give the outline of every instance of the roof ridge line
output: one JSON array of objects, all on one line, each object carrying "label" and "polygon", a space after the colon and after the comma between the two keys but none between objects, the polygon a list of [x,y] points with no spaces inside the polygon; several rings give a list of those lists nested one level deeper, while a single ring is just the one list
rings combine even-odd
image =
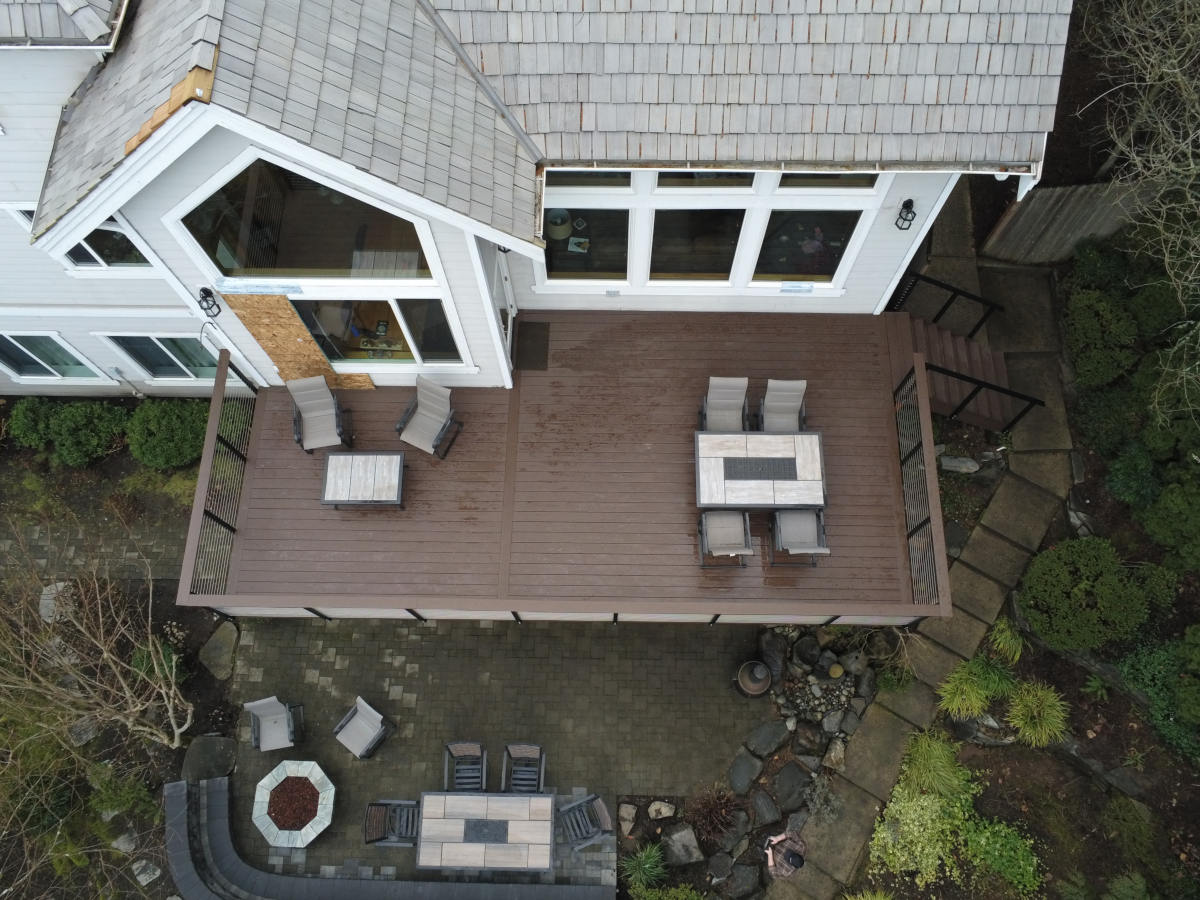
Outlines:
[{"label": "roof ridge line", "polygon": [[429,0],[415,0],[416,6],[421,9],[430,20],[440,35],[448,41],[461,64],[465,67],[501,118],[514,134],[517,140],[532,157],[532,161],[536,164],[545,159],[545,154],[523,127],[516,122],[511,111],[483,74],[475,65],[462,45]]}]

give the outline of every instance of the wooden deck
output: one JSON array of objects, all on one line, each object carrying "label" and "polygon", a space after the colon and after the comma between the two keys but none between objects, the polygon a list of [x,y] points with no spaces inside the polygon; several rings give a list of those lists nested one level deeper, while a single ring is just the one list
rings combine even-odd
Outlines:
[{"label": "wooden deck", "polygon": [[[673,618],[684,615],[751,621],[938,614],[937,607],[913,607],[892,397],[896,369],[912,358],[907,329],[890,316],[585,313],[522,314],[524,320],[549,322],[549,366],[547,371],[517,371],[515,389],[455,389],[454,403],[466,426],[444,462],[401,445],[393,428],[413,391],[401,388],[343,392],[343,404],[352,410],[357,450],[406,450],[405,509],[333,509],[319,504],[325,453],[305,454],[291,440],[291,400],[283,389],[259,391],[227,596],[182,596],[180,601],[233,608],[314,608],[335,616],[414,610],[427,618],[515,611],[525,618]],[[767,566],[767,512],[751,514],[758,555],[744,568],[701,569],[698,564],[694,445],[698,406],[710,375],[750,375],[752,407],[762,395],[767,377],[808,379],[808,427],[822,432],[827,482],[826,526],[831,553],[814,568]]]}]

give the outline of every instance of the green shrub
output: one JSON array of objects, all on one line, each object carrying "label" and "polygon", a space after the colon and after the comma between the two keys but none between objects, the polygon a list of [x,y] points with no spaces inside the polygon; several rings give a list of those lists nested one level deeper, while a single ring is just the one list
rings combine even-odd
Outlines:
[{"label": "green shrub", "polygon": [[1149,889],[1143,876],[1133,871],[1120,875],[1109,882],[1099,900],[1157,900],[1158,896]]},{"label": "green shrub", "polygon": [[704,896],[689,886],[682,885],[678,886],[651,888],[630,888],[629,893],[631,900],[704,900]]},{"label": "green shrub", "polygon": [[1133,319],[1110,295],[1098,290],[1078,290],[1068,298],[1066,321],[1066,345],[1075,371],[1076,383],[1083,388],[1099,387],[1110,383],[1132,368],[1139,358],[1134,346],[1137,336],[1137,328]]},{"label": "green shrub", "polygon": [[1106,701],[1108,698],[1108,686],[1104,680],[1095,674],[1090,674],[1085,681],[1081,688],[1082,693],[1096,701]]},{"label": "green shrub", "polygon": [[1067,734],[1068,706],[1059,693],[1048,685],[1037,682],[1023,682],[1018,687],[1010,703],[1007,719],[1008,723],[1017,729],[1018,739],[1033,747],[1044,747],[1063,738]]},{"label": "green shrub", "polygon": [[1082,873],[1077,870],[1073,870],[1065,877],[1059,879],[1052,884],[1059,900],[1093,900],[1093,893],[1089,888],[1087,882]]},{"label": "green shrub", "polygon": [[139,404],[130,418],[127,429],[130,451],[134,458],[152,468],[162,470],[178,468],[196,461],[201,455],[207,423],[208,404],[201,400],[149,399]]},{"label": "green shrub", "polygon": [[49,424],[49,435],[53,447],[51,458],[57,463],[72,467],[83,467],[110,453],[118,446],[128,415],[125,408],[104,401],[90,400],[58,404],[52,413]]},{"label": "green shrub", "polygon": [[1130,263],[1125,254],[1117,249],[1112,241],[1101,242],[1085,241],[1076,246],[1072,268],[1069,278],[1069,285],[1074,290],[1085,289],[1102,290],[1123,289],[1126,284],[1129,273]]},{"label": "green shrub", "polygon": [[1016,664],[1019,660],[1025,645],[1023,637],[1008,617],[1001,615],[995,621],[989,634],[989,643],[993,652],[1000,658],[1011,664]]},{"label": "green shrub", "polygon": [[968,770],[956,761],[959,744],[948,740],[939,732],[923,731],[915,733],[909,738],[901,768],[902,777],[917,789],[946,798],[952,798],[964,795],[968,790],[971,776]]},{"label": "green shrub", "polygon": [[1166,576],[1159,572],[1125,569],[1110,542],[1101,538],[1087,537],[1064,542],[1037,555],[1030,564],[1023,578],[1020,603],[1032,627],[1052,648],[1070,650],[1094,650],[1108,643],[1130,638],[1149,615],[1148,587],[1157,602]]},{"label": "green shrub", "polygon": [[93,789],[88,799],[89,806],[98,814],[112,813],[123,814],[127,813],[151,820],[157,819],[160,807],[143,782],[132,777],[118,775],[110,764],[95,764],[88,771],[88,780]]},{"label": "green shrub", "polygon": [[964,855],[975,866],[998,876],[1010,885],[1016,894],[1022,897],[1035,896],[1042,883],[1042,877],[1039,871],[1039,861],[1034,851],[1032,840],[1012,826],[997,820],[971,819],[965,831],[963,843]]},{"label": "green shrub", "polygon": [[1192,475],[1184,479],[1165,486],[1154,503],[1140,513],[1138,517],[1148,536],[1157,544],[1169,551],[1163,564],[1175,569],[1185,571],[1200,569],[1200,479]]},{"label": "green shrub", "polygon": [[[1128,382],[1094,390],[1080,392],[1074,419],[1086,445],[1106,460],[1113,460],[1123,446],[1139,438],[1147,413],[1147,403],[1144,397]],[[1172,438],[1171,445],[1173,451],[1174,442]]]},{"label": "green shrub", "polygon": [[118,490],[125,494],[142,494],[166,501],[175,506],[187,508],[193,504],[198,474],[197,469],[192,468],[167,474],[148,468],[141,468],[121,479]]},{"label": "green shrub", "polygon": [[1146,446],[1141,443],[1133,443],[1126,446],[1110,466],[1106,481],[1107,486],[1112,496],[1135,509],[1141,509],[1147,507],[1155,501],[1162,488],[1158,480],[1155,462]]},{"label": "green shrub", "polygon": [[8,433],[18,446],[36,450],[45,450],[51,443],[50,424],[52,414],[57,405],[55,402],[42,397],[24,397],[13,403],[8,422]]},{"label": "green shrub", "polygon": [[873,871],[887,871],[897,875],[911,875],[918,887],[923,888],[948,878],[956,881],[962,876],[955,856],[959,840],[971,810],[971,795],[950,799],[922,791],[902,779],[894,789],[868,847]]},{"label": "green shrub", "polygon": [[1147,643],[1135,648],[1118,662],[1118,668],[1129,687],[1146,695],[1148,702],[1147,716],[1167,744],[1196,762],[1200,760],[1200,738],[1195,727],[1183,721],[1178,705],[1179,701],[1177,691],[1182,679],[1184,662],[1178,643]]},{"label": "green shrub", "polygon": [[619,865],[620,871],[630,891],[655,887],[665,880],[667,874],[661,846],[655,842],[644,845],[632,854],[621,858]]},{"label": "green shrub", "polygon": [[1138,290],[1128,301],[1128,306],[1134,316],[1140,337],[1144,340],[1152,340],[1172,325],[1184,319],[1187,315],[1177,292],[1169,283],[1164,281],[1147,285]]}]

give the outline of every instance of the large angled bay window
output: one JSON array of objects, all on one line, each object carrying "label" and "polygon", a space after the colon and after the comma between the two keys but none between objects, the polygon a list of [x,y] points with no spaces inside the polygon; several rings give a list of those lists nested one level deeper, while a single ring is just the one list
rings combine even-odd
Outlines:
[{"label": "large angled bay window", "polygon": [[309,300],[292,298],[291,303],[317,344],[331,362],[361,362],[411,364],[419,362],[445,362],[460,363],[462,359],[440,299],[364,300]]},{"label": "large angled bay window", "polygon": [[859,211],[776,210],[771,213],[754,272],[754,280],[777,281],[827,282],[832,280],[861,215]]},{"label": "large angled bay window", "polygon": [[717,209],[713,210],[659,210],[655,212],[650,268],[650,279],[713,280],[728,280],[739,240],[744,213],[743,209]]},{"label": "large angled bay window", "polygon": [[264,160],[257,160],[182,218],[183,225],[225,277],[267,276],[299,277],[430,278],[430,271],[414,224]]}]

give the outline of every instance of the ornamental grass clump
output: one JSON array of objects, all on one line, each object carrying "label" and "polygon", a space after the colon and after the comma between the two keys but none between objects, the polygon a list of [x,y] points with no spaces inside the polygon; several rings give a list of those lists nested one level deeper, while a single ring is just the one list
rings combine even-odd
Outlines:
[{"label": "ornamental grass clump", "polygon": [[649,843],[644,845],[631,855],[623,857],[619,863],[620,872],[631,893],[655,887],[665,880],[667,873],[661,846],[656,843]]},{"label": "ornamental grass clump", "polygon": [[962,721],[982,715],[994,700],[1005,698],[1011,694],[1016,684],[1016,680],[1008,666],[1001,661],[981,654],[957,665],[938,688],[940,709],[955,719]]},{"label": "ornamental grass clump", "polygon": [[1024,682],[1019,685],[1011,701],[1006,721],[1017,730],[1018,739],[1032,747],[1043,747],[1063,739],[1067,733],[1068,707],[1058,691],[1048,685],[1038,682]]},{"label": "ornamental grass clump", "polygon": [[923,731],[912,734],[902,764],[901,777],[919,790],[947,798],[961,796],[966,792],[970,781],[970,772],[957,761],[956,757],[960,744],[948,741],[939,732]]},{"label": "ornamental grass clump", "polygon": [[744,808],[744,803],[731,791],[719,785],[714,785],[701,790],[686,802],[683,817],[692,827],[698,839],[703,843],[714,844],[734,826],[734,812]]},{"label": "ornamental grass clump", "polygon": [[1002,615],[997,618],[988,636],[989,643],[992,651],[996,656],[1015,666],[1024,650],[1025,640],[1010,619]]}]

